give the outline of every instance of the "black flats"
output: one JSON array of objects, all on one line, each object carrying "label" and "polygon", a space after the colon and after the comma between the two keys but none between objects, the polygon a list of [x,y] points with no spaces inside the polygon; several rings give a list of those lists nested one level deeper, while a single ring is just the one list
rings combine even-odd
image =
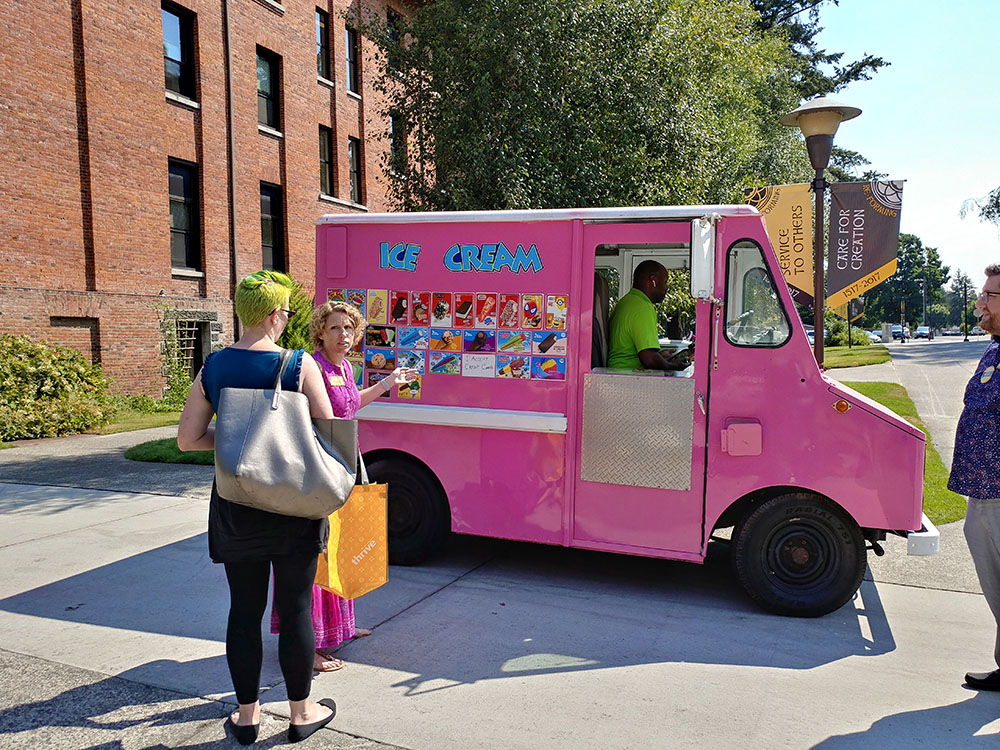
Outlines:
[{"label": "black flats", "polygon": [[987,673],[969,673],[965,675],[965,681],[968,686],[976,690],[995,691],[1000,691],[1000,669]]},{"label": "black flats", "polygon": [[320,721],[302,725],[289,724],[288,733],[288,741],[293,743],[302,741],[329,724],[333,719],[336,713],[336,705],[333,699],[325,698],[318,701],[318,704],[327,707],[331,709],[331,714]]},{"label": "black flats", "polygon": [[257,740],[259,732],[260,724],[248,725],[237,725],[233,722],[231,717],[228,717],[225,724],[239,744],[244,745],[251,745]]}]

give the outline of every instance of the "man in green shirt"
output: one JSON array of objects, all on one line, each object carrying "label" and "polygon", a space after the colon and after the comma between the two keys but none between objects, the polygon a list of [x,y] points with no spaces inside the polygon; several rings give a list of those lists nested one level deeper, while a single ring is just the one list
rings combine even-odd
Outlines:
[{"label": "man in green shirt", "polygon": [[610,322],[608,368],[614,369],[683,370],[690,364],[687,354],[679,353],[667,358],[661,353],[658,335],[657,316],[654,304],[661,302],[666,295],[668,274],[664,266],[654,260],[647,260],[640,263],[634,270],[631,290],[619,300],[611,315]]}]

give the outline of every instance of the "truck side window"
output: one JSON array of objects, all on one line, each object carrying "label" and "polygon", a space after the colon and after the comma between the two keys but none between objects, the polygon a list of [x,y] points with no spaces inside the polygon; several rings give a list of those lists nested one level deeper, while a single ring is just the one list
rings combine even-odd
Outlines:
[{"label": "truck side window", "polygon": [[790,324],[777,293],[772,276],[766,264],[760,246],[749,240],[741,240],[730,247],[727,259],[727,274],[726,321],[725,334],[728,341],[736,346],[775,347],[784,344],[790,336]]}]

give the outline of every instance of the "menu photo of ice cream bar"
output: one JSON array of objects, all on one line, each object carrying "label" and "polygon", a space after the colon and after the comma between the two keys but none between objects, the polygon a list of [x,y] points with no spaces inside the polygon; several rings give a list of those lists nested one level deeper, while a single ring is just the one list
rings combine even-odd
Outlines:
[{"label": "menu photo of ice cream bar", "polygon": [[429,329],[422,327],[399,327],[398,334],[397,345],[401,348],[424,349],[428,348],[429,338]]},{"label": "menu photo of ice cream bar", "polygon": [[496,352],[496,331],[488,330],[465,330],[463,338],[463,351],[468,352]]},{"label": "menu photo of ice cream bar", "polygon": [[538,355],[563,356],[567,355],[567,332],[563,331],[536,331],[531,334],[532,338],[532,353]]},{"label": "menu photo of ice cream bar", "polygon": [[507,329],[519,328],[520,312],[520,295],[516,294],[507,294],[501,293],[498,297],[498,324],[500,328]]},{"label": "menu photo of ice cream bar", "polygon": [[408,383],[402,384],[397,387],[397,394],[399,398],[407,400],[420,400],[422,391],[422,377],[418,375],[415,379]]},{"label": "menu photo of ice cream bar", "polygon": [[367,290],[361,289],[346,289],[346,302],[358,308],[364,318],[366,316],[367,302]]},{"label": "menu photo of ice cream bar", "polygon": [[366,347],[392,347],[396,346],[396,328],[391,326],[377,325],[371,325],[366,329],[364,338]]},{"label": "menu photo of ice cream bar", "polygon": [[425,360],[426,352],[417,350],[407,350],[399,349],[397,357],[397,366],[402,367],[415,369],[419,374],[424,374],[425,370]]},{"label": "menu photo of ice cream bar", "polygon": [[498,334],[498,352],[503,353],[514,354],[521,353],[530,354],[532,350],[532,333],[527,331],[500,331]]},{"label": "menu photo of ice cream bar", "polygon": [[448,327],[452,326],[453,316],[453,298],[451,293],[433,292],[431,299],[431,325],[437,327]]},{"label": "menu photo of ice cream bar", "polygon": [[498,295],[495,293],[477,293],[475,299],[475,328],[495,328],[497,325],[498,301]]},{"label": "menu photo of ice cream bar", "polygon": [[[391,373],[387,372],[377,372],[369,370],[366,370],[366,375],[364,388],[370,387],[380,383],[382,379],[386,377]],[[390,393],[384,390],[378,394],[378,398],[388,398]]]},{"label": "menu photo of ice cream bar", "polygon": [[545,327],[549,330],[565,330],[568,311],[568,295],[553,295],[549,294],[546,299],[546,323]]},{"label": "menu photo of ice cream bar", "polygon": [[444,374],[457,375],[461,373],[462,362],[462,355],[448,352],[431,352],[428,369],[430,374]]},{"label": "menu photo of ice cream bar", "polygon": [[543,294],[523,294],[521,297],[521,320],[523,329],[536,330],[542,329],[543,313]]},{"label": "menu photo of ice cream bar", "polygon": [[410,319],[413,325],[426,325],[430,324],[431,292],[411,292],[410,297]]},{"label": "menu photo of ice cream bar", "polygon": [[367,319],[369,323],[385,324],[387,321],[387,306],[388,294],[387,290],[373,290],[369,289],[367,293]]},{"label": "menu photo of ice cream bar", "polygon": [[434,351],[462,351],[462,330],[430,328],[430,344],[429,348]]},{"label": "menu photo of ice cream bar", "polygon": [[506,355],[498,355],[496,359],[497,373],[497,377],[501,378],[520,379],[530,379],[531,375],[530,357],[514,355],[510,356]]},{"label": "menu photo of ice cream bar", "polygon": [[389,323],[405,325],[409,322],[409,292],[405,291],[391,291],[389,295]]},{"label": "menu photo of ice cream bar", "polygon": [[532,379],[545,380],[565,380],[566,374],[566,357],[535,356],[531,358],[531,371]]},{"label": "menu photo of ice cream bar", "polygon": [[396,366],[396,354],[395,350],[389,349],[366,348],[365,353],[365,361],[366,365],[369,369],[384,370],[393,370]]},{"label": "menu photo of ice cream bar", "polygon": [[474,295],[471,293],[463,293],[459,292],[454,294],[454,325],[462,327],[472,327],[474,316]]},{"label": "menu photo of ice cream bar", "polygon": [[356,385],[360,388],[364,381],[364,375],[365,361],[363,357],[356,357],[350,356],[346,358],[350,363]]}]

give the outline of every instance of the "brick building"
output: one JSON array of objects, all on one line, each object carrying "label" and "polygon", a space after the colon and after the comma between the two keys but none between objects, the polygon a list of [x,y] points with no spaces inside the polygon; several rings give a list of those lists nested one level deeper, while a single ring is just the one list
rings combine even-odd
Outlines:
[{"label": "brick building", "polygon": [[7,3],[0,10],[0,154],[0,221],[4,228],[0,280],[0,332],[29,335],[79,349],[114,379],[116,390],[161,393],[164,341],[176,335],[194,370],[208,352],[233,340],[235,328],[232,293],[236,280],[262,267],[286,270],[309,287],[313,284],[314,220],[322,214],[388,209],[380,175],[383,156],[394,142],[389,124],[376,115],[374,46],[348,24],[344,11],[362,9],[392,20],[404,6],[383,0],[196,0],[117,2],[106,0],[40,0],[28,6]]}]

